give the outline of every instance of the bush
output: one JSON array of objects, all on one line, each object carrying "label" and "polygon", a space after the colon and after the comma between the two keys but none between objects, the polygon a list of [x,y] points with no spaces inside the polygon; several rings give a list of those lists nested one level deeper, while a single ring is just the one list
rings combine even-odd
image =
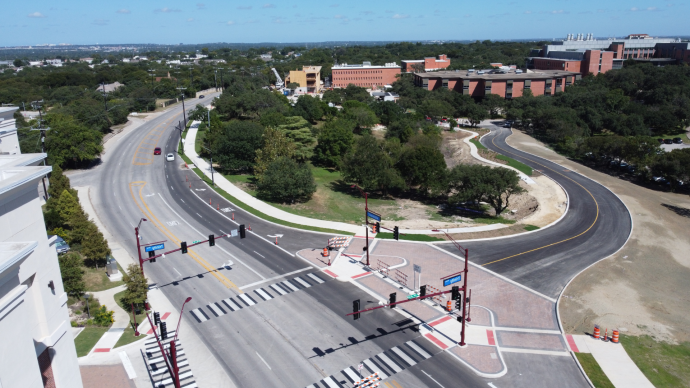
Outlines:
[{"label": "bush", "polygon": [[94,309],[93,320],[96,325],[103,326],[108,326],[114,322],[113,314],[114,316],[114,311],[108,311],[105,306],[101,306],[98,310]]},{"label": "bush", "polygon": [[81,296],[85,289],[85,284],[83,280],[84,270],[82,269],[83,261],[80,255],[74,252],[63,254],[58,258],[63,285],[65,292],[69,295]]},{"label": "bush", "polygon": [[261,198],[277,202],[291,202],[311,199],[310,198],[316,190],[316,185],[310,168],[305,164],[300,164],[290,158],[284,157],[278,158],[269,165],[262,178],[257,184],[257,195]]}]

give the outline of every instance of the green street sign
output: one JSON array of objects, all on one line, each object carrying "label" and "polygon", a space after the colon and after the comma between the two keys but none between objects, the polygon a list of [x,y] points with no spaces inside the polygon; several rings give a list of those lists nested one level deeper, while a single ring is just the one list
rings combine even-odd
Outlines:
[{"label": "green street sign", "polygon": [[419,294],[411,294],[413,295],[409,295],[407,298],[408,300],[413,299],[419,297]]}]

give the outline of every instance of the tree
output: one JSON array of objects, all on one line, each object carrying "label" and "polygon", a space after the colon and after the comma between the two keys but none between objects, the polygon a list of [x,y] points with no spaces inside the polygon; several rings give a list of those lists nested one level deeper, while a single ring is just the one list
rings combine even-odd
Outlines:
[{"label": "tree", "polygon": [[354,136],[353,131],[355,127],[355,123],[344,119],[336,119],[326,123],[322,129],[318,137],[318,144],[314,150],[314,161],[322,165],[329,167],[337,167],[341,161],[343,156],[350,150],[354,141]]},{"label": "tree", "polygon": [[510,199],[512,195],[523,193],[525,190],[519,185],[520,181],[520,177],[515,171],[504,168],[492,168],[491,180],[488,183],[489,190],[485,195],[485,200],[495,211],[497,218],[506,209],[508,208]]},{"label": "tree", "polygon": [[140,267],[135,264],[130,264],[127,268],[126,272],[123,277],[124,282],[126,287],[124,296],[121,299],[121,304],[125,306],[129,306],[132,304],[136,304],[143,303],[147,298],[148,286],[146,278],[142,274]]},{"label": "tree", "polygon": [[296,89],[300,87],[298,83],[292,82],[290,82],[287,86],[287,88],[294,91]]},{"label": "tree", "polygon": [[81,297],[85,290],[85,284],[83,280],[84,271],[82,267],[82,260],[80,255],[75,252],[70,252],[58,257],[58,258],[63,286],[65,291],[68,295]]},{"label": "tree", "polygon": [[404,183],[397,170],[393,167],[396,161],[387,153],[384,144],[369,134],[366,134],[357,140],[352,150],[344,157],[340,168],[343,173],[343,179],[347,182],[357,183],[365,190],[379,190],[386,194],[389,190],[403,187]]},{"label": "tree", "polygon": [[419,109],[421,113],[434,118],[438,118],[452,115],[455,110],[451,104],[447,102],[439,100],[431,99],[426,99],[422,104]]},{"label": "tree", "polygon": [[67,190],[72,196],[77,197],[77,194],[76,190],[72,189],[70,181],[68,177],[64,175],[62,168],[58,165],[54,166],[50,175],[48,193],[51,198],[59,199],[59,198],[63,191]]},{"label": "tree", "polygon": [[301,95],[298,99],[294,107],[294,114],[298,115],[302,117],[306,120],[313,123],[317,120],[321,119],[324,113],[322,107],[322,102],[317,98],[312,97],[307,95]]},{"label": "tree", "polygon": [[484,106],[489,112],[491,118],[499,117],[500,113],[504,109],[506,100],[498,95],[496,94],[489,94],[485,95],[481,102],[481,106]]},{"label": "tree", "polygon": [[215,161],[221,165],[224,170],[244,172],[249,170],[253,167],[256,156],[256,151],[263,146],[263,135],[264,129],[260,124],[249,121],[240,121],[234,120],[225,124],[222,133],[212,142],[211,147]]},{"label": "tree", "polygon": [[408,185],[415,186],[419,185],[422,192],[426,192],[431,187],[443,181],[445,172],[447,167],[443,154],[435,147],[428,145],[423,145],[416,147],[407,147],[403,153],[401,158],[396,166],[401,175]]},{"label": "tree", "polygon": [[23,62],[21,59],[15,59],[13,62],[14,67],[22,67],[24,63]]},{"label": "tree", "polygon": [[343,105],[342,117],[343,117],[355,123],[358,130],[366,129],[378,123],[378,119],[373,111],[364,103],[353,100],[347,100]]},{"label": "tree", "polygon": [[286,117],[284,124],[278,125],[278,129],[289,139],[294,143],[295,147],[294,157],[301,162],[309,159],[313,156],[313,149],[316,143],[316,139],[312,131],[311,125],[302,117],[298,116],[294,116],[290,117]]},{"label": "tree", "polygon": [[79,123],[71,117],[61,114],[50,114],[48,120],[51,130],[47,132],[46,141],[46,147],[48,155],[49,164],[61,166],[64,166],[71,162],[85,162],[94,160],[103,150],[101,133],[95,130],[89,128]]},{"label": "tree", "polygon": [[466,111],[466,115],[472,126],[476,126],[482,121],[489,117],[486,109],[479,105],[476,104],[472,105],[468,105]]},{"label": "tree", "polygon": [[90,226],[82,242],[82,250],[81,252],[92,265],[104,264],[106,259],[111,253],[111,251],[106,240],[103,235],[98,229],[96,225],[92,222],[90,222]]},{"label": "tree", "polygon": [[199,104],[197,104],[195,108],[195,109],[190,112],[189,111],[188,119],[191,120],[206,121],[208,117],[209,110],[204,107],[203,105]]},{"label": "tree", "polygon": [[305,201],[311,198],[316,189],[316,185],[309,166],[303,163],[298,163],[292,159],[283,156],[276,159],[270,164],[257,184],[257,196],[270,201],[279,202],[284,202]]},{"label": "tree", "polygon": [[69,190],[65,189],[60,196],[57,202],[56,209],[59,215],[63,222],[67,222],[72,219],[73,219],[75,215],[80,215],[84,213],[76,197],[71,194]]},{"label": "tree", "polygon": [[259,180],[261,180],[269,165],[279,157],[285,157],[292,158],[295,153],[295,144],[291,140],[287,138],[283,132],[278,129],[268,128],[264,131],[263,138],[264,144],[262,148],[256,151],[256,158],[254,168],[255,177]]},{"label": "tree", "polygon": [[504,168],[493,168],[481,165],[465,165],[461,164],[454,167],[449,174],[449,191],[451,194],[448,201],[452,204],[462,202],[471,202],[477,204],[481,201],[487,202],[495,211],[497,217],[509,206],[510,196],[521,193],[525,190],[519,184],[520,180],[519,176],[515,171]]}]

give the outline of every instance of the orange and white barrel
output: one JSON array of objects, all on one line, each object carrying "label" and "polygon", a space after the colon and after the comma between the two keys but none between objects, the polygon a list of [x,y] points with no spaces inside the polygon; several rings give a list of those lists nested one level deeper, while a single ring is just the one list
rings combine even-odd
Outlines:
[{"label": "orange and white barrel", "polygon": [[595,339],[599,339],[600,337],[600,329],[598,325],[595,325],[593,334],[593,338]]},{"label": "orange and white barrel", "polygon": [[612,333],[612,337],[611,342],[615,343],[619,343],[619,330],[613,330]]}]

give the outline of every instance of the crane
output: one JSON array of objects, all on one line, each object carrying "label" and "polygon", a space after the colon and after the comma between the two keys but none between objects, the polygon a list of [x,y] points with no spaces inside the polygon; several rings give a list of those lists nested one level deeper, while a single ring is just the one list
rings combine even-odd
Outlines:
[{"label": "crane", "polygon": [[283,89],[284,85],[284,83],[282,79],[275,68],[271,68],[274,73],[276,77],[276,80],[275,85],[278,90]]}]

